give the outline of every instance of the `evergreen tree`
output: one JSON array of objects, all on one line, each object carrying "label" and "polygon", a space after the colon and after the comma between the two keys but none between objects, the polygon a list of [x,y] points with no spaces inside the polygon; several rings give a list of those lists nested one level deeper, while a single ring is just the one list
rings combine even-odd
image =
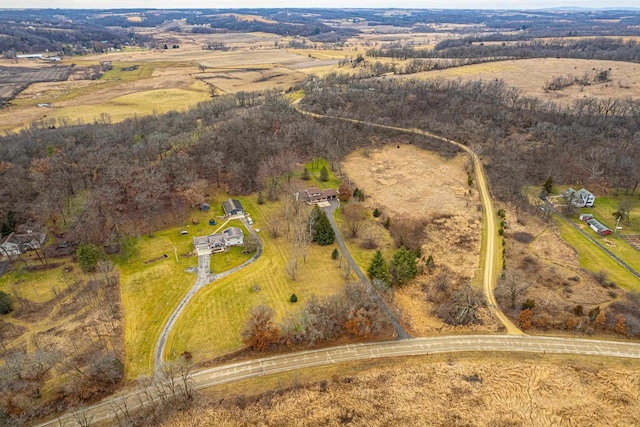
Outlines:
[{"label": "evergreen tree", "polygon": [[96,266],[98,261],[101,259],[102,255],[101,251],[99,247],[93,244],[81,244],[78,248],[77,255],[81,270],[84,272],[90,272],[95,271]]},{"label": "evergreen tree", "polygon": [[548,194],[549,194],[552,192],[553,186],[553,180],[551,176],[549,176],[545,181],[543,187],[544,191]]},{"label": "evergreen tree", "polygon": [[333,248],[335,249],[332,252],[331,257],[333,260],[337,260],[340,254],[337,248]]},{"label": "evergreen tree", "polygon": [[309,170],[305,167],[303,170],[301,178],[304,180],[310,180],[311,177],[310,176]]},{"label": "evergreen tree", "polygon": [[316,205],[310,215],[309,221],[313,236],[312,241],[322,246],[333,244],[335,238],[335,234],[330,222],[325,212],[323,211]]},{"label": "evergreen tree", "polygon": [[373,216],[376,218],[378,218],[381,214],[378,208],[375,208],[373,212]]},{"label": "evergreen tree", "polygon": [[329,174],[327,169],[326,166],[323,165],[323,166],[320,172],[320,181],[325,182],[327,182],[329,179]]},{"label": "evergreen tree", "polygon": [[257,198],[257,203],[260,205],[264,204],[264,197],[262,193],[263,192],[259,192]]},{"label": "evergreen tree", "polygon": [[374,255],[371,261],[368,271],[369,276],[372,280],[377,279],[385,282],[386,283],[390,283],[390,277],[389,268],[385,259],[380,250],[377,250]]},{"label": "evergreen tree", "polygon": [[0,292],[0,314],[7,314],[13,310],[11,299],[10,295],[5,292],[1,291]]},{"label": "evergreen tree", "polygon": [[417,260],[414,252],[403,247],[401,247],[394,255],[390,268],[391,279],[393,284],[399,286],[406,284],[417,275]]}]

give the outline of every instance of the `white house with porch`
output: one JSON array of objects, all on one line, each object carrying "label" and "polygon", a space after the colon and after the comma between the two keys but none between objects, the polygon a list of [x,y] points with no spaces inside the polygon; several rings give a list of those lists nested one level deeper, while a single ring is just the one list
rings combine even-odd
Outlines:
[{"label": "white house with porch", "polygon": [[193,241],[197,254],[200,255],[212,254],[225,251],[230,247],[243,245],[243,232],[241,228],[237,227],[229,227],[220,233],[216,233],[206,236],[194,237]]}]

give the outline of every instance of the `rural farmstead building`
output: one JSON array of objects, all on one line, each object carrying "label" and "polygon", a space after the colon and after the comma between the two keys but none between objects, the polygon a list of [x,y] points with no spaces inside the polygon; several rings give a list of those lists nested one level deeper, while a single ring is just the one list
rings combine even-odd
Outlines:
[{"label": "rural farmstead building", "polygon": [[324,201],[333,200],[337,199],[337,194],[336,190],[331,189],[327,189],[321,190],[316,187],[311,187],[303,191],[301,195],[303,201],[308,204],[316,204]]},{"label": "rural farmstead building", "polygon": [[240,216],[244,215],[244,210],[242,205],[240,201],[235,199],[229,199],[222,204],[226,217]]},{"label": "rural farmstead building", "polygon": [[193,239],[193,243],[198,255],[203,255],[216,253],[225,251],[232,246],[238,246],[243,244],[243,234],[242,229],[235,227],[229,227],[221,233],[216,233],[206,236],[196,237]]},{"label": "rural farmstead building", "polygon": [[571,200],[572,205],[579,208],[584,207],[593,207],[595,200],[595,195],[584,188],[583,188],[576,192],[573,188],[569,188],[565,191],[565,195],[568,200]]}]

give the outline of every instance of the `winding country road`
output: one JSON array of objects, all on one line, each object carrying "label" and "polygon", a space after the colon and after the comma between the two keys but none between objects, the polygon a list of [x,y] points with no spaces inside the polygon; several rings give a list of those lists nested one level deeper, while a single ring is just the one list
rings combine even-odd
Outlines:
[{"label": "winding country road", "polygon": [[[507,335],[493,335],[451,336],[424,338],[410,338],[384,342],[352,344],[314,350],[309,350],[223,365],[197,372],[192,377],[195,388],[199,389],[236,381],[293,370],[368,359],[461,352],[514,352],[585,355],[640,359],[640,344],[627,341],[609,341],[524,335],[498,308],[493,292],[497,271],[495,267],[496,251],[496,218],[483,168],[477,155],[467,147],[457,142],[417,129],[410,129],[373,123],[346,118],[320,115],[299,110],[303,113],[317,118],[341,120],[364,125],[420,135],[456,145],[470,155],[474,165],[476,180],[483,208],[486,225],[486,245],[483,263],[483,290],[492,312],[506,328]],[[107,421],[116,417],[114,408],[119,402],[130,410],[149,404],[150,394],[142,389],[131,392],[113,396],[83,410],[83,419],[92,424]],[[178,306],[165,326],[156,350],[156,368],[160,366],[166,336],[183,308],[196,291],[212,281],[205,276],[204,260],[199,260],[199,275],[194,287]],[[78,424],[74,415],[70,413],[39,425],[44,426],[70,426]],[[345,256],[349,256],[344,243],[338,239]],[[367,280],[358,268],[353,268],[362,280]],[[262,246],[252,260],[258,257]],[[396,330],[404,330],[399,324]],[[223,274],[232,274],[231,270]],[[330,219],[335,227],[331,214]]]},{"label": "winding country road", "polygon": [[[200,389],[222,384],[293,370],[368,359],[460,352],[516,352],[584,355],[640,359],[640,344],[629,342],[623,342],[521,335],[475,335],[469,336],[418,338],[374,343],[352,344],[323,349],[304,351],[223,365],[195,373],[192,378],[195,389]],[[140,389],[127,394],[117,395],[84,409],[84,418],[92,424],[107,421],[115,417],[117,403],[122,407],[124,401],[129,411],[149,404],[149,394]],[[74,426],[78,425],[74,414],[68,414],[39,425],[41,426]]]}]

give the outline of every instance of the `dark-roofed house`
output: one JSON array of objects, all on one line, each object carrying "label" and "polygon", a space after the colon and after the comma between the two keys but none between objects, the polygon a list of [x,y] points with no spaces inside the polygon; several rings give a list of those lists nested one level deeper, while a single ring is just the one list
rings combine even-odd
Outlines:
[{"label": "dark-roofed house", "polygon": [[321,190],[316,187],[311,187],[304,190],[301,195],[303,201],[308,204],[316,204],[320,202],[337,199],[337,194],[336,190],[331,189],[327,189]]},{"label": "dark-roofed house", "polygon": [[223,203],[223,208],[226,216],[229,217],[241,215],[244,215],[244,210],[242,205],[239,200],[235,199],[229,199]]},{"label": "dark-roofed house", "polygon": [[19,234],[14,232],[5,237],[0,244],[0,255],[15,256],[19,255],[22,253],[32,250],[39,249],[46,240],[46,234],[33,232]]}]

